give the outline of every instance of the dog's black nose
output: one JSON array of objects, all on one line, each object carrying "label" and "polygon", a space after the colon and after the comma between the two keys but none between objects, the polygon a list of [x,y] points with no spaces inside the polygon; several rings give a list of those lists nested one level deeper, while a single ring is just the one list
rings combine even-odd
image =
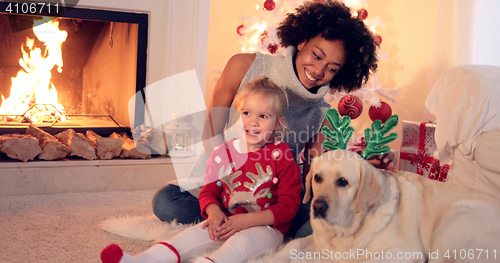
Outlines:
[{"label": "dog's black nose", "polygon": [[314,217],[320,217],[325,218],[326,216],[326,212],[328,208],[328,204],[325,200],[321,199],[318,199],[313,202],[313,213]]}]

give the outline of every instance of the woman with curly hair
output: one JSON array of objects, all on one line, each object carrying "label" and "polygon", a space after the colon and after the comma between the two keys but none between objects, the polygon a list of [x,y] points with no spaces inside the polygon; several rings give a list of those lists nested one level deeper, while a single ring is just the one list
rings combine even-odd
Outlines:
[{"label": "woman with curly hair", "polygon": [[[230,58],[215,86],[208,108],[209,113],[203,134],[205,153],[201,155],[192,170],[189,177],[201,178],[198,185],[190,179],[181,182],[171,183],[157,192],[153,200],[154,213],[162,220],[170,222],[174,220],[185,224],[203,220],[197,198],[203,182],[207,159],[215,146],[222,143],[221,134],[235,122],[232,117],[233,113],[229,110],[239,89],[257,78],[265,76],[285,90],[289,101],[289,108],[285,115],[289,128],[283,139],[290,147],[293,156],[298,162],[300,154],[304,149],[304,159],[303,174],[307,174],[310,160],[323,152],[322,143],[326,138],[319,131],[323,125],[329,125],[325,118],[325,111],[332,106],[322,99],[329,89],[348,92],[358,89],[367,82],[369,75],[377,69],[376,45],[370,32],[361,20],[352,16],[348,7],[337,1],[326,0],[307,2],[288,15],[280,24],[277,31],[282,47],[289,47],[285,56],[256,53],[237,54]],[[310,228],[305,227],[296,235],[297,230],[309,219],[309,208],[305,206],[300,209],[292,223],[292,227],[289,232],[290,236],[305,236],[311,233]]]}]

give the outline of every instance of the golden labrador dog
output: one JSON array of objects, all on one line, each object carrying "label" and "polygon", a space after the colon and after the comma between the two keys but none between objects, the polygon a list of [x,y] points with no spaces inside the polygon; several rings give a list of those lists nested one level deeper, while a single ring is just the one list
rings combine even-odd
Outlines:
[{"label": "golden labrador dog", "polygon": [[291,241],[279,252],[270,258],[270,262],[427,262],[500,262],[500,200],[474,190],[431,180],[417,174],[406,172],[390,172],[377,169],[354,152],[345,150],[338,150],[328,152],[314,159],[306,180],[306,193],[303,202],[310,200],[312,191],[311,215],[312,236]]}]

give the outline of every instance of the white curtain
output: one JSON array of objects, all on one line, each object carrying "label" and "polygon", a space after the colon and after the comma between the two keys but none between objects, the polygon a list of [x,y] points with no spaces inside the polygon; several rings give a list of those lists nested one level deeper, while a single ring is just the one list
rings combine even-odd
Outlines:
[{"label": "white curtain", "polygon": [[[489,65],[500,66],[500,18],[497,17],[500,12],[500,1],[496,0],[440,0],[437,13],[435,33],[434,37],[433,52],[429,77],[428,94],[432,89],[438,78],[445,70],[455,66],[471,64]],[[426,112],[425,119],[433,119],[433,116]]]}]

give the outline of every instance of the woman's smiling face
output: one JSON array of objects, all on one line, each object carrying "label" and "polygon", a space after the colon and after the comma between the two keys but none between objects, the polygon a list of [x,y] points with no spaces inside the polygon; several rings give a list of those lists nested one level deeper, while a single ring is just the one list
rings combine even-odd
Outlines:
[{"label": "woman's smiling face", "polygon": [[320,36],[317,36],[308,41],[301,42],[297,47],[298,51],[295,61],[295,67],[297,76],[302,84],[308,89],[319,86],[322,86],[330,82],[346,62],[346,52],[343,44],[343,40],[327,40]]}]

